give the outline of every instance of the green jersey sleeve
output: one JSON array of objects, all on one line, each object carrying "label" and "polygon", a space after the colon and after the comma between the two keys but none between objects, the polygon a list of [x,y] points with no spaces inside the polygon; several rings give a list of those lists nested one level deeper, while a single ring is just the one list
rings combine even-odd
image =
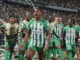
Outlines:
[{"label": "green jersey sleeve", "polygon": [[49,22],[47,21],[45,24],[45,30],[47,31],[51,30]]},{"label": "green jersey sleeve", "polygon": [[30,27],[34,20],[35,19],[31,19],[28,24],[27,29],[27,30],[31,30],[31,27]]},{"label": "green jersey sleeve", "polygon": [[26,27],[25,23],[21,22],[20,25],[21,29],[26,28]]}]

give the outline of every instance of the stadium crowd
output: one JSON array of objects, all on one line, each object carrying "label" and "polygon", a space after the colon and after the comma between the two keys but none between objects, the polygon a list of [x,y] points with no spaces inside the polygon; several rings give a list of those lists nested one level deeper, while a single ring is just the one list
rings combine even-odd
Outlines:
[{"label": "stadium crowd", "polygon": [[51,5],[59,7],[68,8],[74,9],[79,8],[80,8],[80,3],[79,5],[80,1],[78,0],[40,0],[36,1],[38,0],[33,0],[34,2],[43,4],[47,5]]},{"label": "stadium crowd", "polygon": [[[27,12],[33,13],[31,12],[33,12],[33,8],[26,8],[20,5],[15,5],[6,3],[2,3],[1,5],[0,3],[0,18],[6,21],[8,20],[10,14],[14,14],[18,21],[19,19],[20,21],[25,19],[25,16]],[[80,14],[71,12],[58,11],[54,10],[47,9],[46,11],[46,9],[42,9],[44,17],[43,15],[43,17],[48,20],[51,18],[54,20],[54,18],[57,14],[58,15],[62,16],[64,21],[66,21],[69,17],[73,17],[75,20],[79,20],[80,18],[79,16]]]}]

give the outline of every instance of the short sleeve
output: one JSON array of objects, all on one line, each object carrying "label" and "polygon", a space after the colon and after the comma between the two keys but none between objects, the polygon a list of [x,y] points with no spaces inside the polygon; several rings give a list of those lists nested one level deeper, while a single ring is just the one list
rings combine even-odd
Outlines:
[{"label": "short sleeve", "polygon": [[31,30],[30,25],[31,27],[32,21],[33,20],[29,21],[27,28],[27,30]]},{"label": "short sleeve", "polygon": [[45,29],[46,31],[50,31],[51,30],[49,22],[46,22],[45,25]]}]

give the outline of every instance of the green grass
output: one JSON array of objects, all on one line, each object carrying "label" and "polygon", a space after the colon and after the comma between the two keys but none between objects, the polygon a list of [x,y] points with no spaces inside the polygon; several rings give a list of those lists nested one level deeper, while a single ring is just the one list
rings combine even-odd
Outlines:
[{"label": "green grass", "polygon": [[[64,50],[63,53],[66,59],[67,55],[67,54]],[[58,60],[62,60],[62,58],[60,57],[58,57]],[[34,59],[32,60],[39,60],[38,57]],[[73,57],[73,60],[77,60],[79,59],[74,59]],[[26,59],[27,58],[23,59],[26,60]],[[15,60],[14,58],[13,60]],[[18,60],[17,58],[16,60]],[[50,60],[52,60],[51,58]]]}]

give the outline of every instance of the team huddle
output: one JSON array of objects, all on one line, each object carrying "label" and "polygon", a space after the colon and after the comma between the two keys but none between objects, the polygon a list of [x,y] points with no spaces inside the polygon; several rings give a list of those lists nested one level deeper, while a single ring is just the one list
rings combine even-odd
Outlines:
[{"label": "team huddle", "polygon": [[[28,20],[28,16],[30,18],[30,14],[28,12],[27,17],[27,19],[21,22],[19,22],[19,24],[15,22],[15,18],[12,14],[9,18],[9,23],[4,23],[3,21],[2,28],[6,30],[4,31],[5,35],[4,41],[5,51],[5,60],[12,60],[12,53],[15,54],[17,53],[14,50],[15,45],[17,44],[19,46],[18,55],[19,60],[24,60],[24,56],[26,52],[26,59],[29,60],[33,60],[33,57],[37,51],[39,58],[39,60],[48,60],[50,59],[52,54],[53,54],[52,59],[53,60],[58,60],[56,56],[58,53],[61,56],[62,60],[68,60],[72,60],[72,59],[75,55],[76,53],[78,57],[78,60],[80,60],[80,55],[79,51],[80,43],[80,22],[79,20],[76,26],[75,23],[74,19],[70,18],[67,20],[67,24],[65,26],[62,22],[62,18],[60,16],[56,16],[54,22],[49,22],[42,17],[42,12],[40,8],[36,8],[34,12],[34,17],[36,18],[29,19]],[[65,59],[65,56],[64,56],[62,48],[65,44],[66,49],[65,49],[67,54],[67,58]]]}]

